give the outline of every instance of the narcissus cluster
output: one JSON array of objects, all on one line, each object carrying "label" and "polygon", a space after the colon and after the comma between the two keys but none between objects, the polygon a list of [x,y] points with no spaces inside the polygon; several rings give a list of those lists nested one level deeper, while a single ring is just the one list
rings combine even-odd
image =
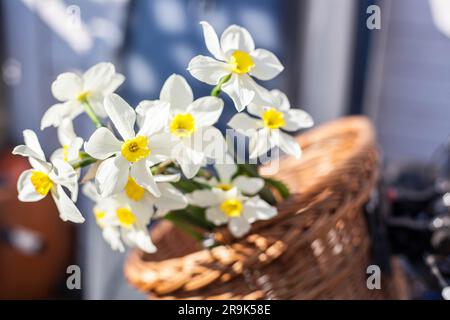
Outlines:
[{"label": "narcissus cluster", "polygon": [[[203,240],[219,226],[226,224],[234,237],[241,237],[251,231],[251,224],[256,221],[269,219],[277,215],[275,191],[286,198],[288,191],[282,182],[259,176],[255,165],[243,162],[223,133],[215,127],[224,109],[224,102],[219,96],[222,91],[230,97],[237,111],[228,124],[232,130],[249,139],[248,158],[252,161],[276,148],[297,158],[301,156],[300,146],[288,133],[314,125],[311,117],[304,111],[291,108],[286,95],[278,90],[268,91],[254,80],[271,80],[284,69],[275,54],[263,49],[255,49],[254,41],[247,30],[235,25],[228,27],[219,38],[209,23],[201,22],[207,48],[214,57],[196,56],[189,62],[188,71],[198,80],[214,86],[210,96],[195,99],[191,88],[184,77],[174,74],[166,80],[157,99],[143,101],[134,108],[115,92],[125,79],[111,63],[102,62],[92,67],[83,74],[65,73],[58,76],[51,86],[52,95],[60,102],[48,108],[41,121],[41,130],[52,126],[57,128],[60,146],[47,161],[35,132],[24,130],[24,144],[16,147],[12,153],[28,158],[32,168],[23,172],[18,181],[18,199],[29,202],[38,201],[50,194],[55,202],[62,220],[81,224],[85,219],[75,204],[81,183],[83,193],[94,202],[93,213],[105,239],[113,249],[123,251],[127,245],[150,253],[156,250],[149,234],[149,225],[153,220],[166,219],[199,240]],[[89,116],[96,128],[86,141],[75,133],[72,120],[84,112]],[[90,167],[83,178],[84,167]]]}]

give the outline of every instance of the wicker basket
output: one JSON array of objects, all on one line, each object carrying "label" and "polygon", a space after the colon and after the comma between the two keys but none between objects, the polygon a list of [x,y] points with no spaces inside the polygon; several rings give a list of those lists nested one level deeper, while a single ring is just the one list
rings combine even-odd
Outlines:
[{"label": "wicker basket", "polygon": [[377,179],[378,155],[373,129],[368,120],[362,117],[349,117],[319,127],[297,137],[303,148],[303,155],[300,161],[290,158],[282,159],[277,177],[288,185],[292,193],[291,197],[279,205],[279,214],[273,220],[254,223],[250,234],[241,239],[233,240],[224,227],[216,235],[224,244],[209,250],[200,248],[198,244],[166,222],[162,222],[152,229],[152,237],[159,250],[156,254],[148,255],[136,250],[129,257],[125,266],[125,274],[129,282],[140,290],[148,293],[151,298],[184,299],[350,299],[398,298],[387,277],[382,277],[382,290],[368,290],[366,269],[370,262],[370,241],[362,211],[363,204],[367,201]]}]

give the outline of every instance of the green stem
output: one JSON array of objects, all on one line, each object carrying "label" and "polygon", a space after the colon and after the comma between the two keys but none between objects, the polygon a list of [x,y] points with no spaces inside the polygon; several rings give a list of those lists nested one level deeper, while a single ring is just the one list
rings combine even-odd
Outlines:
[{"label": "green stem", "polygon": [[89,102],[86,100],[84,100],[82,104],[86,113],[97,128],[99,128],[103,126],[101,122],[98,118]]},{"label": "green stem", "polygon": [[90,157],[85,157],[76,162],[75,162],[71,164],[74,169],[77,169],[85,167],[94,163],[98,160],[94,158]]},{"label": "green stem", "polygon": [[197,176],[207,179],[210,179],[212,177],[212,173],[208,170],[205,168],[200,168],[198,173]]},{"label": "green stem", "polygon": [[222,85],[228,81],[231,77],[231,74],[228,74],[220,79],[219,83],[213,88],[210,94],[212,96],[218,97],[221,92],[222,88],[221,90]]}]

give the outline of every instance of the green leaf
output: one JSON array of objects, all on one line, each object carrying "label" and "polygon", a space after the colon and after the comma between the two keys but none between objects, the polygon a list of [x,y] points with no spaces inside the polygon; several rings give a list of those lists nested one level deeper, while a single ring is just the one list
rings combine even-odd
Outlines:
[{"label": "green leaf", "polygon": [[172,182],[172,185],[181,191],[186,193],[190,193],[198,189],[195,183],[192,181],[182,179],[176,182]]},{"label": "green leaf", "polygon": [[180,220],[170,213],[166,214],[163,218],[169,221],[170,221],[177,227],[182,231],[193,238],[198,241],[203,241],[204,239],[203,235],[196,231],[187,224]]},{"label": "green leaf", "polygon": [[170,183],[172,184],[172,185],[181,191],[185,193],[190,193],[196,190],[203,189],[210,189],[210,186],[202,183],[198,181],[193,180],[181,179],[180,181]]},{"label": "green leaf", "polygon": [[276,189],[279,193],[283,199],[285,199],[289,197],[290,193],[288,187],[282,182],[278,180],[270,178],[264,178],[266,184]]},{"label": "green leaf", "polygon": [[252,177],[260,177],[257,169],[257,165],[253,164],[238,164],[238,169],[234,177],[241,175],[246,175]]},{"label": "green leaf", "polygon": [[174,219],[198,228],[202,229],[206,231],[211,231],[216,227],[212,223],[206,220],[205,213],[205,209],[193,206],[190,205],[184,209],[169,212],[166,216],[169,216],[169,218]]},{"label": "green leaf", "polygon": [[258,194],[262,199],[271,205],[276,205],[277,202],[276,199],[273,194],[271,189],[266,185],[260,191]]}]

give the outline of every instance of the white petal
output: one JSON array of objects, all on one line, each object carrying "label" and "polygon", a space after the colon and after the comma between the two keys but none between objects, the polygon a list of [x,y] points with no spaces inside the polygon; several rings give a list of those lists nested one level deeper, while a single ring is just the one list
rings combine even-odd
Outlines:
[{"label": "white petal", "polygon": [[153,160],[155,156],[160,157],[160,161],[164,161],[168,158],[174,158],[175,156],[173,153],[176,145],[179,144],[179,140],[173,137],[171,133],[161,132],[163,133],[158,133],[154,135],[149,138],[149,149],[152,151],[149,158]]},{"label": "white petal", "polygon": [[[170,105],[168,102],[161,100],[142,100],[138,105],[135,110],[137,115],[137,121],[140,128],[143,124],[147,113],[150,113],[151,117],[157,113],[158,112],[154,111],[159,109],[155,107],[161,106],[163,104],[168,104],[169,106],[169,111],[170,109]],[[167,118],[163,125],[166,125],[168,120]]]},{"label": "white petal", "polygon": [[91,200],[95,202],[99,202],[102,199],[97,190],[94,183],[90,181],[86,183],[85,183],[82,189],[83,194],[89,198]]},{"label": "white petal", "polygon": [[237,169],[237,165],[234,163],[217,163],[213,166],[217,172],[220,182],[225,183],[230,183],[231,181],[232,176],[236,173]]},{"label": "white petal", "polygon": [[215,31],[211,25],[207,22],[205,21],[201,21],[200,23],[202,27],[205,41],[207,48],[209,51],[216,59],[221,60],[225,60],[225,58],[221,48],[220,45],[218,37]]},{"label": "white petal", "polygon": [[87,98],[94,112],[98,117],[105,118],[108,116],[105,109],[104,104],[104,99],[103,95],[98,95],[94,97],[92,96]]},{"label": "white petal", "polygon": [[71,119],[64,119],[61,124],[58,128],[57,132],[58,138],[60,145],[65,146],[63,145],[68,145],[77,137],[74,130],[73,125],[73,123]]},{"label": "white petal", "polygon": [[71,144],[68,145],[67,152],[67,161],[74,161],[80,158],[79,154],[84,142],[82,138],[80,137],[78,137],[74,139]]},{"label": "white petal", "polygon": [[191,74],[194,78],[211,85],[216,85],[220,79],[232,72],[230,65],[224,62],[218,61],[213,58],[205,56],[198,55],[190,61],[187,69]]},{"label": "white petal", "polygon": [[219,201],[216,196],[212,191],[208,189],[203,189],[205,190],[196,190],[193,192],[187,195],[188,200],[190,204],[201,207],[208,207],[213,206],[219,203]]},{"label": "white petal", "polygon": [[107,226],[111,226],[116,227],[120,226],[117,216],[116,212],[117,208],[121,207],[125,205],[122,199],[121,203],[120,194],[111,197],[104,198],[98,195],[98,200],[95,204],[94,209],[95,211],[104,212],[105,216],[99,220],[100,219],[96,219],[99,226],[103,228]]},{"label": "white petal", "polygon": [[25,145],[19,145],[15,147],[12,152],[13,155],[19,155],[25,157],[29,157],[40,158],[40,155],[36,153],[36,152]]},{"label": "white petal", "polygon": [[76,201],[78,194],[78,175],[71,165],[61,159],[56,159],[53,163],[53,169],[49,175],[50,178],[54,183],[59,184],[67,188],[71,193],[72,201]]},{"label": "white petal", "polygon": [[147,230],[135,230],[133,229],[126,232],[126,238],[138,248],[143,251],[148,253],[152,253],[156,252],[156,248],[152,242]]},{"label": "white petal", "polygon": [[126,184],[128,180],[130,163],[120,155],[115,157],[104,160],[99,166],[96,175],[95,179],[96,185],[98,189],[99,194],[105,197],[115,194],[124,190]]},{"label": "white petal", "polygon": [[250,151],[250,158],[256,158],[267,153],[269,150],[273,148],[273,143],[271,138],[270,137],[270,133],[268,130],[264,129],[259,129],[254,135],[250,137],[249,147]]},{"label": "white petal", "polygon": [[45,161],[45,156],[38,139],[36,133],[33,131],[28,129],[23,131],[23,135],[25,144],[27,146],[34,151],[38,156],[39,154],[39,159]]},{"label": "white petal", "polygon": [[[195,152],[188,148],[182,148],[181,151],[176,154],[176,161],[180,166],[182,172],[187,179],[193,178],[198,172],[202,165],[203,154]],[[195,162],[194,162],[191,158],[195,158]]]},{"label": "white petal", "polygon": [[139,104],[138,108],[145,109],[145,113],[141,127],[137,135],[149,136],[154,134],[164,129],[168,122],[169,116],[169,103],[162,101],[156,101],[154,102],[148,102],[151,104],[145,103],[145,105],[142,103]]},{"label": "white petal", "polygon": [[286,94],[279,90],[275,89],[270,91],[270,94],[274,102],[274,107],[282,111],[286,111],[290,109],[291,108],[289,100],[286,95]]},{"label": "white petal", "polygon": [[234,187],[227,191],[225,191],[219,188],[215,188],[211,189],[214,195],[217,200],[217,203],[221,203],[226,200],[228,199],[239,198],[240,196],[239,190],[235,187]]},{"label": "white petal", "polygon": [[12,153],[15,154],[20,155],[24,157],[28,157],[28,159],[32,167],[41,171],[47,172],[51,169],[51,165],[46,162],[44,153],[42,149],[38,139],[35,132],[31,130],[23,130],[23,136],[25,143],[25,145],[15,147]]},{"label": "white petal", "polygon": [[[205,156],[201,150],[196,150],[194,149],[202,146],[201,138],[197,139],[190,137],[182,140],[173,148],[172,152],[172,156],[181,167],[183,174],[189,179],[196,175],[201,166],[205,163]],[[193,135],[200,135],[197,130]]]},{"label": "white petal", "polygon": [[239,238],[246,234],[250,231],[251,226],[250,224],[244,217],[240,216],[241,217],[231,218],[228,224],[228,227],[230,231],[233,236]]},{"label": "white petal", "polygon": [[101,62],[93,66],[86,71],[83,75],[84,87],[83,89],[87,91],[102,91],[109,86],[113,79],[115,74],[115,68],[113,64],[105,62]]},{"label": "white petal", "polygon": [[255,194],[261,190],[264,186],[264,180],[260,178],[243,176],[237,176],[233,181],[233,185],[237,187],[240,191],[248,195],[252,195]]},{"label": "white petal", "polygon": [[243,51],[249,53],[255,49],[255,45],[253,40],[249,32],[245,28],[235,25],[231,25],[222,33],[220,41],[221,47],[226,57],[227,56],[231,55],[234,51],[238,50]]},{"label": "white petal", "polygon": [[202,166],[202,164],[199,164],[191,163],[187,161],[181,161],[183,162],[179,162],[179,164],[181,167],[183,173],[187,179],[191,179],[192,178],[197,174],[199,170]]},{"label": "white petal", "polygon": [[60,126],[64,119],[72,119],[76,117],[83,112],[82,106],[78,103],[74,101],[68,101],[64,103],[59,103],[52,106],[45,112],[41,120],[41,127],[40,125],[41,130],[51,126],[57,127]]},{"label": "white petal", "polygon": [[256,49],[250,53],[254,63],[254,68],[251,69],[249,73],[253,76],[261,80],[268,80],[272,79],[278,75],[284,68],[276,56],[271,52],[267,50],[263,49]]},{"label": "white petal", "polygon": [[187,198],[177,189],[168,183],[162,183],[158,185],[162,195],[158,198],[154,198],[154,202],[157,208],[161,210],[177,210],[182,209],[186,207],[188,203]]},{"label": "white petal", "polygon": [[251,102],[255,95],[255,93],[252,88],[253,86],[251,82],[255,82],[251,78],[246,75],[241,75],[233,74],[230,79],[222,86],[222,90],[228,94],[232,100],[238,112],[240,112]]},{"label": "white petal", "polygon": [[[159,198],[153,197],[150,193],[145,193],[143,197],[140,201],[136,201],[130,200],[126,195],[124,198],[124,203],[128,203],[132,212],[135,214],[136,218],[135,226],[141,228],[145,228],[149,224],[155,213],[155,205],[154,200]],[[120,195],[119,198],[124,196]]]},{"label": "white petal", "polygon": [[181,112],[185,112],[187,107],[193,100],[193,94],[191,88],[184,77],[180,75],[176,74],[172,74],[165,82],[161,90],[160,95],[160,100],[170,103],[170,109],[176,111]]},{"label": "white petal", "polygon": [[65,155],[65,151],[64,148],[58,148],[51,154],[50,159],[51,162],[54,162],[55,159],[64,159]]},{"label": "white petal", "polygon": [[285,126],[281,128],[288,131],[295,131],[303,128],[307,128],[312,127],[314,123],[312,117],[306,112],[302,110],[298,109],[290,109],[284,113]]},{"label": "white petal", "polygon": [[244,203],[244,208],[243,213],[246,218],[251,222],[258,220],[267,220],[273,217],[277,214],[277,209],[271,206],[266,202],[261,199],[257,196],[249,199]]},{"label": "white petal", "polygon": [[18,199],[23,202],[33,202],[38,201],[44,198],[45,196],[38,193],[35,188],[31,182],[31,176],[34,170],[29,169],[25,171],[19,176],[17,184],[18,194]]},{"label": "white petal", "polygon": [[271,139],[273,145],[277,145],[283,151],[287,154],[291,155],[298,159],[301,157],[301,149],[299,144],[294,138],[287,134],[279,130],[275,130],[272,132]]},{"label": "white petal", "polygon": [[181,177],[179,173],[175,173],[177,174],[158,174],[154,176],[154,178],[155,182],[159,183],[170,182],[177,182],[179,181]]},{"label": "white petal", "polygon": [[207,219],[216,225],[221,225],[225,224],[228,220],[228,217],[224,214],[216,207],[210,207],[212,208],[208,208],[205,213]]},{"label": "white petal", "polygon": [[234,129],[238,132],[242,134],[247,136],[251,136],[255,134],[255,130],[256,130],[262,127],[261,123],[261,120],[253,118],[248,115],[244,113],[236,113],[231,119],[228,123],[228,127],[229,126]]},{"label": "white petal", "polygon": [[120,85],[125,81],[125,76],[119,73],[116,73],[113,77],[109,84],[103,89],[103,94],[106,95],[115,92]]},{"label": "white petal", "polygon": [[150,169],[147,165],[145,160],[141,160],[131,165],[131,169],[130,173],[132,177],[136,182],[139,185],[146,189],[155,196],[158,197],[161,195],[160,191],[155,181]]},{"label": "white petal", "polygon": [[46,173],[50,171],[51,169],[51,164],[50,164],[45,161],[41,160],[41,156],[27,146],[25,145],[20,145],[18,146],[17,146],[13,149],[12,154],[30,158],[29,159],[29,161],[32,167],[40,171],[46,172]]},{"label": "white petal", "polygon": [[67,72],[68,73],[63,73],[58,76],[56,80],[52,83],[51,88],[52,93],[54,97],[60,101],[65,101],[72,100],[76,99],[79,94],[82,93],[83,87],[83,80],[77,75],[73,73]]},{"label": "white petal", "polygon": [[270,104],[263,104],[251,102],[247,107],[247,110],[250,114],[259,118],[262,118],[262,114],[263,114],[267,106],[270,106]]},{"label": "white petal", "polygon": [[189,105],[187,112],[192,114],[195,120],[195,124],[197,128],[200,127],[211,126],[215,124],[218,120],[222,112],[224,103],[222,99],[215,97],[203,97],[196,100]]},{"label": "white petal", "polygon": [[83,223],[85,220],[78,209],[72,201],[67,195],[61,186],[57,184],[56,188],[56,192],[52,192],[53,197],[60,214],[60,218],[64,221],[70,221],[76,223]]},{"label": "white petal", "polygon": [[124,253],[125,249],[123,242],[122,244],[120,232],[117,228],[109,226],[103,229],[102,233],[103,237],[110,245],[112,249],[113,250],[117,250]]},{"label": "white petal", "polygon": [[69,112],[68,108],[67,103],[57,103],[59,104],[55,104],[48,108],[41,119],[40,129],[43,130],[48,127],[52,126],[56,127],[59,126],[62,121],[67,115]]},{"label": "white petal", "polygon": [[220,130],[212,126],[196,130],[190,138],[185,140],[185,145],[193,151],[193,153],[186,156],[195,163],[199,163],[204,160],[204,156],[211,159],[224,159],[227,152],[227,148],[228,146]]},{"label": "white petal", "polygon": [[134,131],[134,126],[136,119],[136,114],[133,108],[123,99],[119,95],[115,94],[110,94],[105,97],[104,103],[105,109],[108,115],[119,133],[123,138],[125,140],[133,138],[135,134]]},{"label": "white petal", "polygon": [[[124,198],[124,203],[127,203],[130,207],[131,210],[136,217],[136,221],[134,225],[140,228],[145,228],[149,223],[154,214],[154,197],[147,193],[145,193],[143,198],[139,201],[135,201],[131,200],[126,196]],[[122,194],[117,198],[121,198]]]},{"label": "white petal", "polygon": [[144,121],[145,116],[148,110],[155,106],[159,105],[161,102],[161,100],[144,100],[139,103],[135,109],[136,114],[137,118],[137,123],[139,127],[142,127],[142,125]]},{"label": "white petal", "polygon": [[97,159],[103,160],[119,152],[120,152],[122,143],[118,140],[110,130],[104,127],[101,127],[94,132],[87,142],[86,141],[84,147],[86,152],[91,156]]},{"label": "white petal", "polygon": [[251,102],[257,104],[255,105],[264,106],[274,106],[274,103],[273,98],[269,90],[268,90],[260,85],[251,77],[247,74],[243,74],[245,75],[240,75],[241,78],[245,79],[245,86],[246,84],[248,90],[252,90],[255,94]]},{"label": "white petal", "polygon": [[35,151],[29,147],[25,145],[21,145],[17,146],[13,149],[12,154],[17,155],[19,155],[25,157],[31,157],[36,159],[40,159],[42,158],[40,154],[39,154]]}]

